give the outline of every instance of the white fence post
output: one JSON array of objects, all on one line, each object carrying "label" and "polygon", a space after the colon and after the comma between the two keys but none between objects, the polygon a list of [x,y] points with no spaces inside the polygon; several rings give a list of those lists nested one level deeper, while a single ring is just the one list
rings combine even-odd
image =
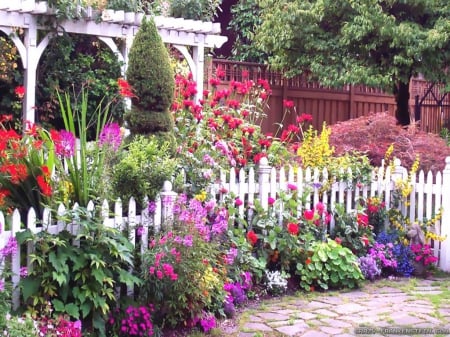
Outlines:
[{"label": "white fence post", "polygon": [[443,210],[441,226],[441,235],[448,238],[442,242],[441,248],[439,265],[442,270],[446,271],[450,271],[450,157],[446,157],[445,162],[446,163],[445,168],[443,171],[442,199],[442,206]]},{"label": "white fence post", "polygon": [[271,168],[268,164],[268,162],[267,158],[263,157],[260,161],[258,169],[259,196],[261,206],[266,210],[268,209],[268,201],[270,189],[269,178],[271,172]]},{"label": "white fence post", "polygon": [[173,208],[175,200],[177,196],[176,192],[172,191],[172,183],[169,181],[165,181],[163,185],[163,189],[161,193],[160,192],[161,198],[161,204],[162,208],[161,213],[162,223],[163,225],[167,225],[167,223],[171,223],[173,219]]}]

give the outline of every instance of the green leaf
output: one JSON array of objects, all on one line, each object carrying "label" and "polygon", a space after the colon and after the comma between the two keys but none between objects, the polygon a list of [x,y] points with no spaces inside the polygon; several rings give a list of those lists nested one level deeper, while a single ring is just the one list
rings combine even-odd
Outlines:
[{"label": "green leaf", "polygon": [[60,313],[64,313],[65,311],[65,307],[63,302],[57,299],[54,299],[52,302],[53,307],[56,312]]},{"label": "green leaf", "polygon": [[106,276],[102,269],[92,269],[91,272],[95,279],[98,283],[102,284],[104,279],[106,278]]},{"label": "green leaf", "polygon": [[40,277],[26,277],[28,278],[21,279],[21,290],[22,296],[24,301],[27,301],[30,297],[35,295],[38,294],[39,288],[41,284],[42,280]]},{"label": "green leaf", "polygon": [[86,318],[90,313],[92,308],[92,304],[89,302],[84,302],[80,307],[81,312],[82,314],[82,318]]},{"label": "green leaf", "polygon": [[72,317],[76,319],[79,319],[80,314],[79,313],[79,308],[76,304],[72,303],[70,303],[65,306],[65,312]]},{"label": "green leaf", "polygon": [[318,250],[320,251],[317,251],[317,254],[320,259],[322,262],[326,262],[328,258],[326,252],[322,250]]}]

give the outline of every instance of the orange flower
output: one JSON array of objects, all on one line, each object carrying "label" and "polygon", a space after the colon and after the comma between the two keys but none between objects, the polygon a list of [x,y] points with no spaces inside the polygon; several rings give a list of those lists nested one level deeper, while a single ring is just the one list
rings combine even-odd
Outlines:
[{"label": "orange flower", "polygon": [[308,257],[305,262],[306,265],[308,265],[313,261]]}]

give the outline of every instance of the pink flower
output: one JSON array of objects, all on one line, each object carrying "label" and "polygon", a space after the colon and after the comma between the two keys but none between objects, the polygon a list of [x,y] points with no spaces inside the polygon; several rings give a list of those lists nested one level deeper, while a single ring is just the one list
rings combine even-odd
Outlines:
[{"label": "pink flower", "polygon": [[317,203],[317,204],[315,208],[320,216],[321,215],[322,215],[324,211],[325,208],[323,203],[321,202]]},{"label": "pink flower", "polygon": [[289,183],[287,186],[289,190],[293,191],[297,190],[297,186],[294,184]]},{"label": "pink flower", "polygon": [[314,219],[315,211],[313,210],[304,210],[303,215],[305,219],[305,220],[310,221],[312,221]]},{"label": "pink flower", "polygon": [[156,275],[158,279],[162,279],[163,277],[164,276],[162,271],[160,270],[159,269],[156,273]]},{"label": "pink flower", "polygon": [[236,198],[235,201],[235,205],[239,207],[239,206],[243,205],[243,201],[239,198]]},{"label": "pink flower", "polygon": [[122,136],[119,124],[117,123],[109,123],[111,124],[106,124],[100,134],[99,139],[99,143],[101,146],[105,145],[109,146],[115,151],[117,151],[122,141]]}]

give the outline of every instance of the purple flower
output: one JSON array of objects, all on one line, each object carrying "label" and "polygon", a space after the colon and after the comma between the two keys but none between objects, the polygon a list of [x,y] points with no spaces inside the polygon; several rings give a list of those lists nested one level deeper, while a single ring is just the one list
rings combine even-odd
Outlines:
[{"label": "purple flower", "polygon": [[148,210],[150,214],[154,214],[156,210],[156,202],[152,201],[150,202],[149,202],[148,206]]},{"label": "purple flower", "polygon": [[183,240],[183,245],[187,247],[192,247],[193,243],[193,236],[191,235],[186,235]]},{"label": "purple flower", "polygon": [[212,166],[213,168],[216,164],[214,160],[209,154],[205,154],[203,158],[203,162],[206,164]]},{"label": "purple flower", "polygon": [[225,257],[225,263],[229,265],[232,265],[234,261],[238,254],[238,249],[236,248],[230,248]]},{"label": "purple flower", "polygon": [[3,258],[8,256],[13,255],[17,252],[17,242],[15,238],[16,237],[10,236],[6,245],[1,249],[0,250],[0,258]]},{"label": "purple flower", "polygon": [[120,127],[117,123],[109,123],[111,124],[106,124],[100,134],[99,139],[99,144],[100,146],[107,145],[111,147],[114,151],[117,151],[121,144],[122,140],[122,136],[121,132]]},{"label": "purple flower", "polygon": [[22,267],[21,266],[20,271],[19,273],[21,278],[24,278],[28,276],[28,272],[27,267]]},{"label": "purple flower", "polygon": [[204,331],[205,332],[207,333],[208,332],[216,326],[216,322],[215,317],[211,314],[206,314],[200,321],[200,323]]},{"label": "purple flower", "polygon": [[144,227],[141,225],[137,227],[136,230],[136,235],[140,237],[141,236],[143,235],[144,231]]},{"label": "purple flower", "polygon": [[0,292],[3,292],[5,289],[5,284],[4,280],[0,279]]}]

